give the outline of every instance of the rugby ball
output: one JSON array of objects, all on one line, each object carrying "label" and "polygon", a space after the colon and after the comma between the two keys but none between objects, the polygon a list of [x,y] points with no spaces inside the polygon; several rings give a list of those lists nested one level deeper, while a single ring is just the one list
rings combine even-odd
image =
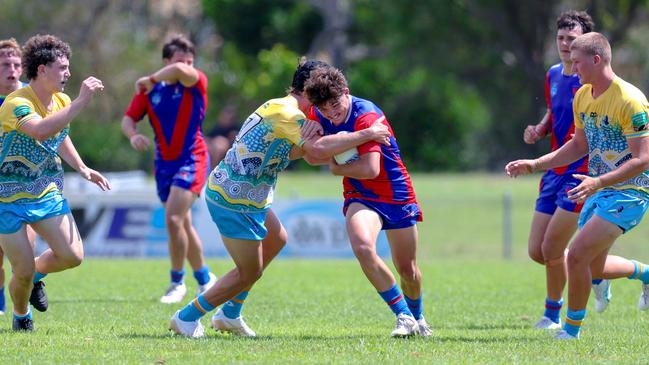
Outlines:
[{"label": "rugby ball", "polygon": [[[342,165],[350,163],[354,161],[358,160],[359,157],[357,148],[356,147],[352,147],[352,148],[335,155],[334,156],[335,161],[338,165]],[[346,134],[349,132],[345,131],[341,131],[336,134]]]}]

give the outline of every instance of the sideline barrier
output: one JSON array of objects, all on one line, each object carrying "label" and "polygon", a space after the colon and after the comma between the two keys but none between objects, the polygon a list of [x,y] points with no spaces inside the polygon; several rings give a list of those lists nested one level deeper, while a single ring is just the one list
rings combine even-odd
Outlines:
[{"label": "sideline barrier", "polygon": [[[77,174],[66,175],[64,193],[72,210],[78,227],[84,241],[84,249],[87,256],[130,257],[168,257],[168,236],[165,228],[164,210],[155,192],[155,187],[142,171],[106,174],[114,189],[103,193],[93,184],[79,178]],[[273,209],[289,233],[289,241],[279,256],[294,257],[347,258],[354,258],[346,232],[341,199],[276,199]],[[203,242],[204,252],[207,257],[228,256],[217,229],[210,216],[203,194],[192,207],[193,224]],[[381,233],[377,247],[379,256],[389,256],[389,248],[385,234]],[[38,239],[36,252],[42,252],[46,247],[45,243]]]}]

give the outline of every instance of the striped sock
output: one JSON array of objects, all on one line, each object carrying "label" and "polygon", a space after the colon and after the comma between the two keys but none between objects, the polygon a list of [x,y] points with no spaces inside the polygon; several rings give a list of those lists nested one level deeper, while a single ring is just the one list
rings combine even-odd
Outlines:
[{"label": "striped sock", "polygon": [[627,278],[632,279],[637,279],[642,281],[645,285],[649,284],[649,266],[635,260],[631,260],[634,265],[634,273],[630,276]]},{"label": "striped sock", "polygon": [[247,297],[249,292],[245,291],[240,293],[236,296],[225,303],[221,308],[224,314],[227,318],[234,319],[238,318],[241,314],[242,308],[245,301]]},{"label": "striped sock", "polygon": [[199,285],[204,285],[209,282],[209,269],[207,265],[202,266],[199,270],[193,272],[193,276],[197,281]]},{"label": "striped sock", "polygon": [[14,310],[14,312],[13,314],[14,318],[19,319],[23,319],[27,318],[31,319],[32,317],[31,305],[30,307],[28,304],[28,310],[26,314],[22,315],[17,314]]},{"label": "striped sock", "polygon": [[568,311],[563,329],[569,334],[575,337],[578,337],[582,324],[584,318],[586,314],[586,309],[575,311],[568,309]]},{"label": "striped sock", "polygon": [[395,315],[404,314],[412,316],[412,312],[410,311],[402,293],[396,283],[394,286],[388,290],[384,292],[379,292],[379,294],[388,305]]},{"label": "striped sock", "polygon": [[171,282],[174,283],[179,284],[183,282],[184,274],[185,274],[185,270],[183,269],[179,271],[176,271],[172,269],[170,272]]},{"label": "striped sock", "polygon": [[185,321],[195,321],[202,317],[206,314],[216,308],[207,302],[202,294],[196,298],[189,303],[181,310],[178,316],[180,320]]},{"label": "striped sock", "polygon": [[415,319],[417,319],[418,320],[422,318],[423,304],[423,292],[422,295],[420,295],[418,299],[412,299],[405,295],[404,296],[407,305]]},{"label": "striped sock", "polygon": [[35,284],[36,283],[40,281],[48,275],[46,274],[41,273],[37,271],[36,271],[34,275],[33,283]]},{"label": "striped sock", "polygon": [[554,301],[546,297],[545,305],[545,309],[544,316],[552,320],[553,322],[558,323],[560,322],[560,312],[563,304],[563,300],[561,297],[559,301]]},{"label": "striped sock", "polygon": [[4,289],[4,285],[1,289],[0,287],[0,311],[5,312],[6,310],[5,294]]}]

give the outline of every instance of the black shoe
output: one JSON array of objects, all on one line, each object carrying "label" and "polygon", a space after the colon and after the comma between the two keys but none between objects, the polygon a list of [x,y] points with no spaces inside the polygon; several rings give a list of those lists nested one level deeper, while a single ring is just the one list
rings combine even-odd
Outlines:
[{"label": "black shoe", "polygon": [[41,312],[45,312],[48,308],[48,299],[47,294],[45,288],[45,284],[43,281],[39,281],[34,284],[29,300],[30,304],[37,310]]},{"label": "black shoe", "polygon": [[18,331],[33,332],[34,330],[33,320],[31,318],[27,318],[17,319],[15,316],[13,319],[13,323],[12,327],[13,331]]}]

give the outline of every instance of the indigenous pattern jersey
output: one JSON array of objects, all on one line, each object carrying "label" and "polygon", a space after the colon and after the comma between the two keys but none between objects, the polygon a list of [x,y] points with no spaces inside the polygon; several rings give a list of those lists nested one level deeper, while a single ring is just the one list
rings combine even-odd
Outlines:
[{"label": "indigenous pattern jersey", "polygon": [[[575,127],[583,129],[589,145],[589,176],[599,176],[616,169],[632,157],[628,144],[628,139],[649,136],[648,111],[649,104],[644,94],[634,86],[621,79],[616,77],[607,90],[594,100],[592,96],[592,88],[590,84],[584,85],[577,93],[574,100]],[[649,170],[635,177],[609,187],[615,189],[635,189],[649,194]]]},{"label": "indigenous pattern jersey", "polygon": [[55,93],[52,98],[52,108],[49,113],[30,86],[25,86],[7,96],[0,108],[0,120],[2,128],[0,132],[0,202],[15,202],[21,200],[36,200],[53,191],[61,192],[63,188],[63,171],[57,150],[68,134],[70,127],[65,127],[62,131],[44,141],[39,141],[19,131],[20,127],[29,121],[41,119],[62,109],[70,103],[70,98],[62,93]]},{"label": "indigenous pattern jersey", "polygon": [[289,163],[289,153],[294,145],[302,146],[304,142],[301,137],[301,128],[306,117],[300,110],[296,99],[290,95],[286,97],[267,101],[246,119],[232,146],[227,152],[225,157],[212,172],[208,180],[208,199],[217,199],[216,203],[226,208],[239,211],[249,212],[262,211],[268,209],[272,203],[274,190],[278,173],[285,169]]},{"label": "indigenous pattern jersey", "polygon": [[[560,63],[551,67],[547,73],[546,78],[546,99],[548,107],[550,111],[551,135],[551,143],[552,151],[557,150],[570,140],[574,134],[573,109],[573,99],[576,92],[581,86],[578,75],[565,75],[563,64]],[[559,175],[579,173],[583,174],[587,172],[587,156],[566,166],[560,167],[553,169],[555,173]]]},{"label": "indigenous pattern jersey", "polygon": [[207,77],[199,70],[199,81],[191,87],[185,87],[179,82],[172,84],[161,82],[155,84],[149,94],[139,93],[133,98],[125,114],[135,121],[140,121],[146,113],[155,134],[156,154],[156,161],[170,161],[190,159],[192,155],[207,154],[207,148],[203,134],[202,126],[207,106]]},{"label": "indigenous pattern jersey", "polygon": [[401,158],[399,149],[391,127],[384,114],[375,104],[370,101],[349,95],[351,102],[350,109],[346,121],[339,125],[335,125],[327,119],[314,107],[309,114],[309,119],[318,121],[323,127],[325,134],[335,134],[342,131],[352,132],[368,128],[377,121],[388,126],[392,135],[390,139],[390,147],[371,141],[357,147],[360,155],[375,152],[381,153],[381,165],[379,175],[373,179],[356,179],[348,177],[343,177],[344,198],[360,198],[372,201],[391,203],[416,203],[416,198],[411,179]]}]

